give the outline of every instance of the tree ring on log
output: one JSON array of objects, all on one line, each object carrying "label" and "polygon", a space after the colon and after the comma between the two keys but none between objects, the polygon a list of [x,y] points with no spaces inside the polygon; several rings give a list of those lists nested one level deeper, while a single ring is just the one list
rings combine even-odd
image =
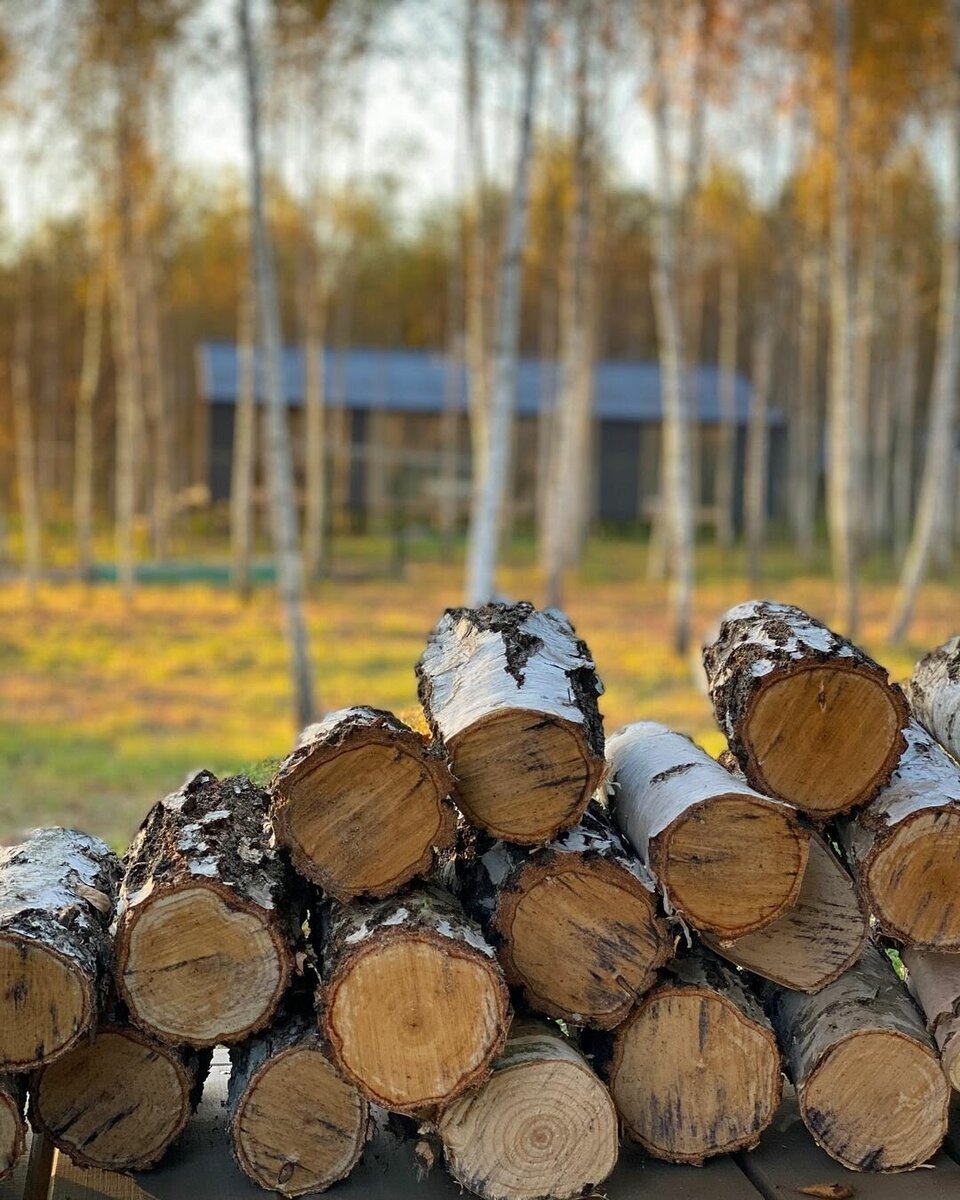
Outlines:
[{"label": "tree ring on log", "polygon": [[583,726],[564,719],[525,709],[498,711],[451,738],[448,744],[456,786],[456,800],[469,820],[494,837],[525,845],[544,842],[578,821],[602,779],[604,760],[589,750]]},{"label": "tree ring on log", "polygon": [[173,1050],[167,1052],[162,1045],[132,1029],[107,1028],[42,1069],[31,1089],[31,1116],[58,1148],[80,1165],[115,1171],[143,1170],[155,1164],[182,1131],[189,1116],[194,1079]]},{"label": "tree ring on log", "polygon": [[277,929],[264,915],[236,904],[231,896],[209,885],[196,884],[165,891],[132,910],[117,942],[118,983],[133,1020],[165,1040],[205,1047],[238,1040],[266,1025],[289,980],[289,955]]},{"label": "tree ring on log", "polygon": [[827,663],[800,667],[761,678],[742,722],[742,739],[747,758],[744,769],[748,779],[759,790],[792,803],[814,817],[824,820],[869,800],[889,778],[904,748],[901,733],[905,720],[904,705],[897,703],[899,694],[872,670],[865,670],[855,661],[836,657]]},{"label": "tree ring on log", "polygon": [[[799,1089],[799,1100],[804,1121],[819,1146],[845,1166],[856,1171],[906,1171],[934,1156],[946,1132],[949,1089],[936,1054],[930,1048],[895,1030],[868,1029],[854,1032],[830,1047]],[[930,1112],[942,1111],[942,1121],[931,1122]]]},{"label": "tree ring on log", "polygon": [[319,1047],[300,1044],[266,1060],[249,1081],[233,1119],[234,1145],[242,1170],[262,1188],[289,1196],[298,1196],[322,1190],[347,1176],[357,1160],[366,1138],[368,1111],[366,1101],[352,1083],[343,1078]]},{"label": "tree ring on log", "polygon": [[722,938],[736,938],[767,926],[794,903],[800,890],[809,852],[809,839],[801,830],[792,811],[781,804],[735,793],[713,796],[690,807],[650,843],[651,870],[664,884],[670,904],[696,927],[712,932]]},{"label": "tree ring on log", "polygon": [[80,975],[74,962],[43,943],[0,933],[0,1060],[8,1070],[28,1070],[70,1049],[88,1028],[96,1009],[93,981]]},{"label": "tree ring on log", "polygon": [[338,1065],[371,1099],[392,1111],[414,1113],[457,1096],[482,1078],[504,1043],[508,1021],[508,995],[494,963],[479,953],[467,953],[448,939],[421,928],[414,932],[395,925],[349,955],[327,988],[325,1030]]},{"label": "tree ring on log", "polygon": [[18,1100],[6,1091],[4,1087],[0,1086],[0,1180],[4,1179],[11,1171],[24,1152],[26,1136],[25,1124]]}]

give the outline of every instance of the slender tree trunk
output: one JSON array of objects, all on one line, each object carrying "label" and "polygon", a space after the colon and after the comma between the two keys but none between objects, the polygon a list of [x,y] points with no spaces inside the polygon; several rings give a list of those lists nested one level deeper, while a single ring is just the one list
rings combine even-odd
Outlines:
[{"label": "slender tree trunk", "polygon": [[866,500],[873,465],[870,452],[870,442],[874,388],[877,384],[874,349],[877,301],[876,286],[880,255],[879,240],[880,170],[868,197],[866,214],[860,237],[860,261],[857,273],[852,358],[852,382],[854,431],[851,446],[855,504],[853,513],[856,544],[861,551],[867,543],[869,535],[869,505]]},{"label": "slender tree trunk", "polygon": [[287,638],[289,643],[297,729],[313,720],[315,709],[308,634],[302,603],[303,584],[294,495],[292,458],[282,375],[282,339],[273,254],[266,225],[264,208],[259,79],[251,25],[250,0],[237,0],[237,17],[241,41],[246,99],[246,130],[249,167],[250,217],[255,292],[262,350],[267,407],[266,418],[266,462],[271,498],[271,513],[279,592],[285,614]]},{"label": "slender tree trunk", "polygon": [[[172,457],[169,400],[162,343],[161,319],[157,302],[156,264],[150,238],[142,228],[137,230],[132,267],[136,294],[136,312],[141,355],[143,396],[145,413],[152,433],[152,488],[150,508],[151,541],[154,558],[161,562],[168,556],[172,505]],[[138,225],[143,223],[140,215]]]},{"label": "slender tree trunk", "polygon": [[[116,577],[125,605],[132,605],[135,589],[135,564],[134,525],[136,512],[137,446],[140,423],[140,385],[139,350],[136,332],[136,297],[129,271],[130,255],[130,206],[127,153],[122,144],[118,162],[118,193],[119,227],[113,240],[111,259],[112,293],[111,299],[112,343],[114,348],[116,387],[115,478],[115,545]],[[127,141],[121,131],[122,143]]]},{"label": "slender tree trunk", "polygon": [[247,600],[251,593],[251,557],[253,538],[253,491],[256,456],[256,366],[255,359],[256,315],[249,265],[239,283],[238,300],[237,398],[232,452],[230,501],[231,569],[233,587],[242,599]]},{"label": "slender tree trunk", "polygon": [[36,602],[42,564],[42,525],[37,470],[37,453],[30,365],[33,334],[33,301],[29,280],[21,284],[11,364],[11,386],[19,500],[23,545],[23,570],[30,605]]},{"label": "slender tree trunk", "polygon": [[665,59],[664,28],[666,21],[666,0],[657,0],[653,39],[653,108],[656,160],[657,200],[655,207],[655,237],[652,286],[658,341],[663,402],[663,481],[661,491],[672,576],[671,601],[676,649],[683,654],[689,643],[694,572],[694,527],[691,501],[688,404],[683,383],[683,353],[675,246],[676,214],[671,196],[668,115],[669,101]]},{"label": "slender tree trunk", "polygon": [[736,389],[739,313],[738,309],[739,269],[735,250],[724,256],[720,277],[718,349],[719,386],[719,413],[720,419],[716,471],[716,484],[717,538],[722,549],[729,550],[734,542],[734,522],[733,518],[736,439]]},{"label": "slender tree trunk", "polygon": [[913,531],[901,573],[899,590],[890,625],[890,639],[896,642],[902,641],[908,631],[920,586],[925,573],[937,528],[938,509],[952,500],[949,487],[956,432],[956,396],[960,374],[960,0],[949,0],[952,52],[952,66],[949,110],[952,162],[952,173],[945,196],[945,235],[942,262],[936,362],[929,414],[924,466]]},{"label": "slender tree trunk", "polygon": [[830,266],[831,288],[831,377],[829,422],[828,523],[839,620],[848,635],[855,638],[858,615],[858,570],[856,542],[854,456],[855,421],[852,368],[853,334],[851,315],[850,210],[849,187],[850,125],[850,0],[834,0],[834,41],[836,121],[834,139],[834,176]]},{"label": "slender tree trunk", "polygon": [[308,580],[316,580],[322,575],[325,563],[326,484],[325,443],[325,367],[324,350],[326,323],[326,292],[317,276],[316,264],[311,261],[308,278],[303,287],[303,317],[304,331],[306,451],[304,544],[305,572]]},{"label": "slender tree trunk", "polygon": [[554,270],[548,272],[546,262],[543,268],[538,304],[540,319],[539,325],[538,348],[540,366],[538,380],[536,521],[542,556],[541,565],[546,569],[546,543],[551,499],[552,465],[554,461],[557,417],[558,371],[556,360],[558,341],[558,300],[559,284]]},{"label": "slender tree trunk", "polygon": [[75,423],[74,494],[74,514],[75,540],[78,574],[82,580],[90,580],[93,563],[94,425],[94,408],[96,396],[100,386],[106,280],[104,268],[91,262],[85,306],[84,334],[81,373],[76,405]]},{"label": "slender tree trunk", "polygon": [[769,471],[769,413],[776,326],[776,315],[772,310],[759,314],[759,327],[755,334],[752,399],[748,424],[745,481],[745,513],[747,556],[747,578],[753,586],[759,582],[761,574],[761,561],[766,532],[767,498]]},{"label": "slender tree trunk", "polygon": [[500,269],[497,329],[493,349],[489,415],[489,425],[481,464],[480,489],[474,493],[468,553],[466,594],[468,604],[480,604],[493,598],[498,544],[511,460],[510,445],[514,412],[519,334],[522,258],[527,218],[529,180],[533,147],[533,123],[542,23],[541,0],[526,0],[526,21],[520,125],[516,166],[509,200],[503,256]]},{"label": "slender tree trunk", "polygon": [[798,382],[794,422],[790,430],[791,446],[791,516],[796,547],[803,562],[808,564],[812,559],[815,542],[817,495],[818,491],[818,449],[819,409],[817,391],[817,361],[821,267],[819,252],[808,246],[803,253],[800,269],[798,356]]},{"label": "slender tree trunk", "polygon": [[900,281],[897,328],[895,419],[894,443],[897,449],[893,459],[893,519],[894,553],[898,563],[902,560],[909,536],[912,516],[915,450],[915,416],[917,383],[919,308],[918,303],[918,253],[915,245],[910,246],[904,273]]}]

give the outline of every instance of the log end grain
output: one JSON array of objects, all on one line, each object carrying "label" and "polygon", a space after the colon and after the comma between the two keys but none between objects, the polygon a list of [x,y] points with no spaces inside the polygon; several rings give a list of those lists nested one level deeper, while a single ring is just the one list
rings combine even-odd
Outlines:
[{"label": "log end grain", "polygon": [[95,1017],[97,1006],[96,979],[78,973],[73,959],[60,953],[52,946],[0,933],[0,1061],[7,1070],[28,1070],[69,1050],[87,1030]]},{"label": "log end grain", "polygon": [[78,1165],[114,1171],[144,1170],[155,1164],[182,1132],[191,1110],[197,1071],[188,1069],[181,1055],[133,1029],[107,1028],[39,1071],[31,1088],[30,1107],[31,1122]]},{"label": "log end grain", "polygon": [[0,1182],[9,1176],[24,1152],[26,1141],[26,1124],[23,1113],[22,1092],[19,1082],[14,1080],[6,1081],[0,1075]]}]

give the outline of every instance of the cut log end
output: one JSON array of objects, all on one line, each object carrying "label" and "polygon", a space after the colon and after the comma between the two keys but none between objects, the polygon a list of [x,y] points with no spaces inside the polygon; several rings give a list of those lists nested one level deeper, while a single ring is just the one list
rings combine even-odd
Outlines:
[{"label": "cut log end", "polygon": [[108,1028],[41,1070],[31,1090],[31,1119],[59,1149],[80,1165],[115,1171],[144,1170],[155,1164],[183,1130],[191,1109],[191,1093],[196,1079],[174,1052],[132,1030]]},{"label": "cut log end", "polygon": [[[446,1107],[438,1125],[451,1174],[467,1189],[485,1200],[541,1200],[544,1196],[562,1200],[581,1195],[603,1182],[615,1167],[618,1151],[617,1117],[609,1093],[578,1054],[567,1047],[568,1057],[537,1057],[531,1049],[529,1057],[495,1070],[491,1078],[478,1090]],[[562,1038],[548,1037],[511,1040],[506,1049],[539,1041],[546,1052]]]},{"label": "cut log end", "polygon": [[93,981],[79,973],[74,963],[62,957],[50,947],[15,936],[0,935],[0,1061],[7,1070],[28,1070],[67,1051],[88,1028],[96,1008]]},{"label": "cut log end", "polygon": [[135,1022],[168,1041],[188,1043],[201,1048],[238,1040],[266,1025],[289,978],[289,956],[275,929],[258,910],[238,906],[210,887],[201,885],[181,887],[143,903],[123,930],[122,954],[118,945],[118,983]]},{"label": "cut log end", "polygon": [[501,957],[508,981],[522,988],[529,1005],[547,1015],[603,1029],[612,1028],[625,1018],[637,999],[654,984],[657,970],[671,954],[671,942],[664,923],[656,913],[656,897],[634,875],[608,861],[579,856],[567,861],[560,857],[543,866],[534,861],[523,868],[499,902],[496,923],[504,941]]},{"label": "cut log end", "polygon": [[893,1031],[870,1029],[851,1035],[833,1047],[813,1071],[798,1093],[803,1118],[818,1144],[842,1164],[856,1171],[905,1171],[920,1165],[935,1154],[945,1136],[949,1090],[936,1054],[929,1047]]},{"label": "cut log end", "polygon": [[8,1090],[0,1076],[0,1182],[10,1174],[24,1152],[26,1139],[26,1127],[21,1104],[21,1097],[18,1091]]},{"label": "cut log end", "polygon": [[787,807],[737,793],[718,796],[688,809],[653,846],[650,866],[663,883],[671,904],[697,927],[727,939],[740,937],[771,923],[797,899],[809,851],[809,839]]},{"label": "cut log end", "polygon": [[508,1010],[507,993],[494,963],[479,952],[471,954],[444,937],[388,931],[368,947],[351,956],[327,994],[325,1027],[340,1066],[375,1102],[398,1112],[414,1113],[455,1096],[482,1078],[503,1042]]},{"label": "cut log end", "polygon": [[354,1085],[344,1079],[318,1047],[301,1045],[268,1060],[248,1084],[232,1121],[234,1145],[239,1163],[247,1175],[262,1188],[288,1196],[298,1196],[319,1191],[346,1177],[359,1159],[366,1136],[368,1116],[367,1103]]},{"label": "cut log end", "polygon": [[698,1165],[708,1157],[754,1146],[777,1110],[782,1087],[779,1051],[772,1030],[747,1017],[737,1005],[714,991],[665,984],[649,995],[618,1033],[610,1069],[611,1090],[629,1136],[657,1158]]},{"label": "cut log end", "polygon": [[520,844],[537,844],[548,840],[578,821],[602,778],[604,761],[590,749],[584,727],[570,721],[525,710],[501,710],[449,741],[458,802],[468,819],[494,837]]},{"label": "cut log end", "polygon": [[761,682],[747,710],[740,732],[746,754],[745,772],[753,787],[793,804],[817,820],[825,821],[870,799],[889,778],[903,749],[902,729],[907,717],[904,697],[873,670],[864,670],[855,660],[833,659],[829,664],[806,666],[772,675],[768,684]]}]

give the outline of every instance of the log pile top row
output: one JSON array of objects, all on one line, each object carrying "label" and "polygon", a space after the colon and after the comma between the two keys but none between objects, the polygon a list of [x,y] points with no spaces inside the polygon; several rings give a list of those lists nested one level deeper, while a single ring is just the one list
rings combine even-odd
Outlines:
[{"label": "log pile top row", "polygon": [[[385,711],[358,705],[307,727],[268,788],[202,771],[152,808],[121,862],[100,840],[66,829],[43,830],[0,854],[0,1178],[23,1151],[26,1117],[79,1164],[134,1171],[154,1165],[179,1135],[198,1099],[214,1045],[230,1046],[229,1129],[238,1165],[263,1188],[293,1196],[323,1189],[349,1174],[383,1109],[398,1115],[465,1187],[492,1200],[573,1196],[600,1185],[615,1165],[620,1128],[653,1155],[688,1164],[755,1145],[779,1106],[785,1066],[814,1139],[848,1168],[903,1171],[930,1159],[945,1134],[949,1086],[960,1082],[960,639],[921,660],[905,692],[863,651],[794,607],[759,600],[729,610],[703,654],[709,693],[729,750],[717,761],[683,735],[651,721],[634,723],[604,739],[595,662],[565,616],[524,603],[447,611],[416,666],[427,734]],[[885,950],[896,945],[909,974],[907,989]]]}]

